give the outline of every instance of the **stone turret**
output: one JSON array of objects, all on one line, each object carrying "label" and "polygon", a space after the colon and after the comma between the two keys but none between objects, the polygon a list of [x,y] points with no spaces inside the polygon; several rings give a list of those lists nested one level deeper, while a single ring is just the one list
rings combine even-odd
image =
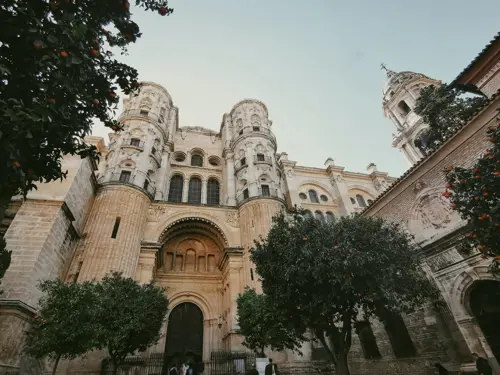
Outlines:
[{"label": "stone turret", "polygon": [[396,132],[393,136],[393,141],[392,145],[400,150],[409,164],[412,165],[419,161],[424,155],[424,151],[415,145],[415,141],[418,140],[425,143],[423,135],[424,131],[427,126],[422,120],[414,111],[416,102],[420,95],[420,90],[425,87],[432,85],[439,86],[441,82],[432,79],[422,74],[408,71],[396,72],[383,67],[386,71],[387,77],[387,81],[383,91],[383,108],[385,116],[391,119],[396,128]]}]

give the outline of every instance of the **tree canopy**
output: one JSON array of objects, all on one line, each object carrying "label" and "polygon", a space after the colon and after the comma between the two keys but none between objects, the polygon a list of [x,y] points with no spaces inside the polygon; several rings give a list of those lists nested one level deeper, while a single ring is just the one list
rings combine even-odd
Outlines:
[{"label": "tree canopy", "polygon": [[38,313],[33,320],[31,330],[27,332],[25,347],[27,353],[37,359],[46,358],[54,360],[53,374],[55,374],[60,357],[66,359],[73,359],[93,349],[96,344],[95,338],[97,328],[93,317],[97,300],[94,291],[94,285],[88,282],[81,284],[67,283],[59,280],[45,281],[40,284],[40,289],[44,294],[39,303]]},{"label": "tree canopy", "polygon": [[[1,284],[1,280],[5,274],[5,273],[11,262],[11,251],[7,251],[5,247],[6,245],[5,241],[0,235],[0,286]],[[2,294],[2,290],[0,288],[0,295]]]},{"label": "tree canopy", "polygon": [[438,295],[436,290],[419,268],[417,248],[413,245],[411,236],[396,224],[386,222],[379,218],[356,216],[343,217],[330,224],[304,215],[295,210],[289,217],[284,214],[277,216],[267,237],[256,242],[251,257],[262,280],[263,291],[281,311],[285,312],[294,326],[298,328],[304,323],[321,342],[335,365],[338,374],[348,374],[347,355],[350,350],[353,325],[361,314],[365,319],[374,316],[384,320],[396,314],[410,313],[423,306],[429,298]]},{"label": "tree canopy", "polygon": [[140,285],[133,279],[122,277],[118,272],[107,276],[100,282],[96,284],[97,303],[94,316],[97,328],[97,336],[98,348],[107,349],[115,373],[127,356],[137,351],[143,351],[158,341],[160,337],[160,332],[168,307],[168,299],[165,294],[165,290],[156,286],[152,283]]},{"label": "tree canopy", "polygon": [[442,194],[449,199],[453,209],[457,210],[463,219],[467,221],[470,229],[464,239],[465,243],[478,250],[484,258],[494,258],[491,267],[494,272],[500,271],[500,123],[488,129],[487,135],[490,146],[478,160],[472,168],[454,167],[447,168],[446,180],[447,178],[446,191]]},{"label": "tree canopy", "polygon": [[424,135],[415,141],[415,145],[427,153],[434,151],[460,127],[464,125],[478,108],[485,102],[484,96],[474,96],[472,97],[464,95],[467,92],[479,94],[479,90],[472,90],[465,87],[443,84],[437,87],[433,85],[422,88],[420,92],[420,96],[417,100],[414,112],[422,117],[423,122],[428,125]]},{"label": "tree canopy", "polygon": [[243,345],[247,347],[263,357],[265,347],[269,347],[273,350],[284,350],[285,348],[296,350],[305,339],[305,326],[296,327],[291,322],[285,311],[280,310],[276,308],[272,300],[267,296],[263,294],[257,294],[254,289],[246,288],[243,294],[238,297],[237,301],[239,334],[244,335],[244,339]]},{"label": "tree canopy", "polygon": [[124,278],[117,272],[98,282],[66,283],[60,280],[41,282],[40,288],[44,295],[40,300],[38,314],[34,317],[32,328],[27,334],[25,351],[36,358],[47,358],[55,360],[53,371],[55,373],[60,358],[72,359],[96,349],[107,349],[115,373],[128,355],[138,351],[143,351],[158,341],[162,324],[167,311],[168,300],[163,289],[151,284],[141,285],[131,278]]},{"label": "tree canopy", "polygon": [[[87,0],[5,0],[0,3],[0,121],[2,125],[0,135],[0,212],[12,195],[35,188],[34,183],[65,178],[65,172],[61,170],[61,157],[65,154],[95,155],[95,149],[84,143],[84,137],[90,133],[93,119],[98,119],[113,130],[120,130],[120,124],[112,119],[118,100],[117,89],[127,94],[138,87],[136,70],[114,59],[114,52],[119,51],[125,52],[128,44],[136,41],[141,35],[139,27],[132,19],[129,0],[103,1],[99,2]],[[165,0],[135,0],[135,6],[157,12],[161,15],[169,15],[173,11]]]}]

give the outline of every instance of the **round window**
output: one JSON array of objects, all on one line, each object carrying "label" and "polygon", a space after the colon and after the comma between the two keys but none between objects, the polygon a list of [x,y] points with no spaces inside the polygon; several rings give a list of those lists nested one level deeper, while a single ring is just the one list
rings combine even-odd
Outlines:
[{"label": "round window", "polygon": [[307,199],[307,195],[304,193],[299,193],[299,197],[303,200],[306,200]]},{"label": "round window", "polygon": [[215,156],[210,156],[208,160],[210,165],[215,166],[219,166],[220,164],[220,160],[219,158]]},{"label": "round window", "polygon": [[328,201],[328,197],[325,195],[321,195],[320,198],[323,202],[327,202]]},{"label": "round window", "polygon": [[173,159],[177,162],[181,162],[185,161],[186,157],[186,155],[184,153],[180,152],[176,152],[175,154],[174,152]]}]

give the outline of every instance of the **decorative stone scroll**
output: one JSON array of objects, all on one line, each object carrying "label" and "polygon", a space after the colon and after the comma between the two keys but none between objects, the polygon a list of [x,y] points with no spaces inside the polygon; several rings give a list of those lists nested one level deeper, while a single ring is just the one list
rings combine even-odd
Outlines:
[{"label": "decorative stone scroll", "polygon": [[227,216],[226,224],[234,228],[239,228],[240,226],[239,217],[240,219],[239,212],[229,212],[228,211]]},{"label": "decorative stone scroll", "polygon": [[449,201],[447,200],[439,194],[432,195],[426,195],[421,198],[416,210],[416,214],[422,225],[423,229],[431,229],[429,228],[438,229],[445,228],[451,221],[451,209]]},{"label": "decorative stone scroll", "polygon": [[159,205],[153,205],[149,207],[147,221],[150,222],[159,222],[161,217],[161,216],[165,215],[168,211],[167,207]]}]

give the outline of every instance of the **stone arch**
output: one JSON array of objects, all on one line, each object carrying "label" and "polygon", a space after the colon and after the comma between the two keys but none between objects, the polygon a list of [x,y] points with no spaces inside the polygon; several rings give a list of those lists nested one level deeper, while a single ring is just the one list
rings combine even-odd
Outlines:
[{"label": "stone arch", "polygon": [[217,219],[205,213],[197,212],[195,216],[188,213],[181,212],[171,216],[167,218],[164,222],[159,225],[159,228],[163,228],[160,233],[157,233],[156,238],[158,238],[158,243],[162,244],[164,241],[164,239],[169,230],[177,224],[188,221],[196,221],[205,223],[212,227],[220,236],[222,249],[229,246],[228,240],[224,230],[223,230],[221,225],[217,223]]},{"label": "stone arch", "polygon": [[301,189],[303,185],[314,185],[323,189],[329,194],[331,199],[333,200],[335,199],[335,195],[332,189],[327,185],[323,183],[316,180],[303,180],[305,181],[301,181],[300,184],[299,190]]},{"label": "stone arch", "polygon": [[360,190],[371,196],[371,198],[375,199],[376,198],[378,194],[370,187],[364,185],[356,184],[349,184],[348,186],[348,190],[356,190],[354,189]]},{"label": "stone arch", "polygon": [[215,319],[216,317],[216,307],[212,306],[206,297],[201,294],[197,292],[191,291],[180,291],[170,296],[169,297],[169,310],[167,314],[167,321],[170,314],[175,307],[183,303],[192,303],[196,305],[201,310],[203,314],[204,320]]},{"label": "stone arch", "polygon": [[462,318],[472,316],[472,312],[469,301],[473,285],[476,281],[487,280],[492,280],[500,282],[500,278],[496,278],[489,270],[488,265],[478,265],[478,266],[465,270],[456,277],[449,292],[450,302],[450,306],[455,316]]},{"label": "stone arch", "polygon": [[168,178],[169,182],[172,178],[173,177],[177,175],[181,176],[183,179],[184,181],[187,177],[186,174],[184,172],[180,171],[175,171],[171,172]]},{"label": "stone arch", "polygon": [[205,179],[205,178],[202,174],[194,172],[195,173],[193,173],[188,176],[188,180],[191,180],[193,178],[198,178],[202,181],[206,180]]},{"label": "stone arch", "polygon": [[136,167],[136,163],[132,159],[126,158],[128,159],[124,159],[119,162],[119,166],[122,168],[133,169]]},{"label": "stone arch", "polygon": [[205,155],[205,151],[203,149],[199,148],[191,148],[193,149],[189,150],[189,154],[191,155],[198,154],[202,156],[204,159]]}]

